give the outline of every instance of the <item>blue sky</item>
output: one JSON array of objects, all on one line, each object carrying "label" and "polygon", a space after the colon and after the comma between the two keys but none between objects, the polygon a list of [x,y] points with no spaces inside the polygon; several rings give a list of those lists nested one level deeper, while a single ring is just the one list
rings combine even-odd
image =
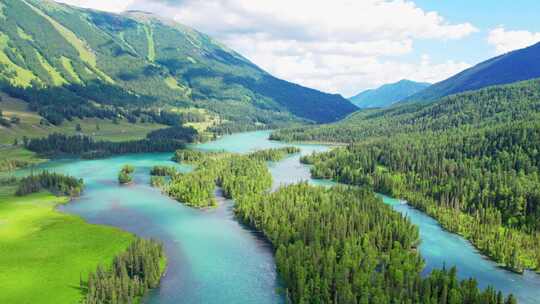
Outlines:
[{"label": "blue sky", "polygon": [[415,55],[426,53],[430,54],[434,60],[455,59],[475,64],[497,55],[493,46],[487,43],[487,38],[491,29],[501,26],[508,30],[525,30],[531,32],[540,32],[540,1],[534,0],[497,1],[479,0],[456,0],[450,1],[416,0],[417,5],[424,9],[437,11],[451,22],[470,22],[480,30],[461,40],[443,42],[431,41],[417,41]]},{"label": "blue sky", "polygon": [[540,1],[526,0],[500,1],[473,0],[267,0],[56,0],[70,4],[115,12],[131,9],[145,10],[172,19],[206,33],[243,55],[269,72],[281,78],[325,91],[350,96],[360,91],[403,79],[431,82],[440,81],[484,60],[509,51],[527,46],[540,41]]}]

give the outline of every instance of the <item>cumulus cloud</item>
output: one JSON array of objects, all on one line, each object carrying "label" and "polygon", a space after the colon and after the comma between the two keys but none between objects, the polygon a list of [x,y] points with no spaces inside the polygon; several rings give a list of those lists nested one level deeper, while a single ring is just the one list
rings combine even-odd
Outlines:
[{"label": "cumulus cloud", "polygon": [[230,34],[251,32],[266,33],[283,38],[320,41],[324,38],[334,40],[353,42],[360,39],[431,38],[455,39],[464,37],[475,31],[475,27],[468,23],[451,24],[436,12],[425,12],[410,1],[399,0],[390,2],[385,0],[367,0],[359,1],[345,0],[323,1],[301,0],[208,0],[204,1],[194,0],[173,1],[153,0],[136,0],[132,7],[144,8],[158,4],[170,7],[169,13],[174,14],[178,21],[196,26],[204,31],[222,34]]},{"label": "cumulus cloud", "polygon": [[285,75],[288,80],[330,92],[337,92],[347,96],[351,96],[366,88],[373,88],[385,83],[395,82],[405,78],[433,83],[444,79],[470,67],[470,64],[464,62],[448,61],[440,63],[434,63],[426,55],[421,61],[404,62],[393,59],[385,60],[375,57],[358,57],[338,55],[328,55],[322,56],[315,54],[310,54],[306,56],[275,56],[262,53],[256,55],[254,59],[257,62],[273,62],[269,64],[263,64],[262,67],[276,75]]},{"label": "cumulus cloud", "polygon": [[[423,10],[409,0],[336,0],[330,1],[310,0],[133,0],[123,2],[128,4],[127,9],[145,10],[170,18],[213,36],[278,77],[330,92],[337,92],[347,95],[362,89],[405,78],[421,81],[439,81],[466,67],[466,63],[453,61],[434,63],[430,60],[402,61],[403,56],[414,52],[414,41],[420,39],[445,40],[460,39],[478,30],[470,23],[451,23],[436,12]],[[111,2],[110,6],[115,1],[63,0],[73,2],[86,2],[99,7],[98,2]]]},{"label": "cumulus cloud", "polygon": [[494,46],[497,54],[501,54],[506,53],[513,50],[524,48],[528,46],[532,45],[540,41],[540,33],[535,33],[523,30],[507,30],[501,26],[497,28],[490,31],[487,39],[488,43]]}]

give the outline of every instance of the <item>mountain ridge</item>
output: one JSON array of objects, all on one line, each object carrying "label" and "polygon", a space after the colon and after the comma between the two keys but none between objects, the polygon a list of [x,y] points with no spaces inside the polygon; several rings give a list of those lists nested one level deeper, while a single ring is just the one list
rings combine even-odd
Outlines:
[{"label": "mountain ridge", "polygon": [[476,90],[495,85],[502,85],[536,78],[540,77],[540,42],[539,42],[528,47],[512,51],[486,60],[447,79],[437,83],[405,99],[401,102],[431,102],[446,96],[463,92]]},{"label": "mountain ridge", "polygon": [[369,89],[349,98],[351,102],[360,108],[367,108],[388,107],[430,86],[432,84],[421,82],[417,82],[405,79],[399,81],[394,83],[385,84],[375,89]]},{"label": "mountain ridge", "polygon": [[[49,1],[25,0],[4,0],[0,13],[0,80],[4,88],[30,91],[20,95],[44,94],[43,90],[53,91],[58,95],[58,88],[64,88],[68,91],[61,94],[80,96],[79,103],[59,106],[59,102],[49,101],[45,105],[36,99],[32,100],[33,108],[39,112],[70,117],[67,112],[77,112],[92,115],[105,107],[116,107],[133,108],[128,99],[144,99],[138,107],[174,110],[188,108],[202,108],[219,115],[221,124],[237,124],[259,128],[264,127],[269,128],[292,122],[329,122],[338,120],[355,111],[356,107],[342,97],[297,85],[270,75],[247,59],[209,36],[179,23],[142,12],[128,12],[124,14],[115,14],[74,7]],[[92,98],[80,92],[88,89],[89,85],[93,86]],[[95,97],[101,92],[109,92],[101,96]]]}]

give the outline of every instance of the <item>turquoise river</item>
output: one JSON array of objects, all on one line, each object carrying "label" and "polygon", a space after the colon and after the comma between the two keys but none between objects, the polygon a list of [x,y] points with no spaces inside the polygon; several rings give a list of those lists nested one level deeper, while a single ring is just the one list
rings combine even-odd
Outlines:
[{"label": "turquoise river", "polygon": [[[174,303],[258,303],[284,303],[281,286],[274,263],[271,246],[257,233],[240,224],[234,217],[232,210],[233,202],[221,199],[218,208],[211,210],[194,210],[170,199],[149,186],[149,169],[155,165],[175,165],[185,172],[192,169],[188,166],[177,165],[170,161],[171,153],[125,155],[101,160],[60,160],[47,163],[40,167],[84,178],[85,190],[81,197],[62,207],[61,211],[79,215],[91,223],[112,225],[144,237],[151,237],[163,241],[169,261],[169,266],[160,287],[150,293],[144,302],[165,304]],[[419,227],[422,241],[420,251],[426,262],[426,273],[434,268],[457,266],[461,278],[476,277],[482,287],[490,285],[505,292],[515,294],[521,303],[529,304],[540,303],[540,276],[529,271],[521,276],[499,268],[480,254],[463,238],[445,231],[433,219],[397,200],[383,196],[383,201],[406,216]],[[234,134],[209,143],[193,145],[191,149],[244,153],[256,150],[284,146],[286,144],[267,140],[269,131],[261,131]],[[269,167],[274,178],[274,187],[306,180],[314,184],[331,185],[330,181],[319,181],[310,179],[309,168],[299,163],[299,154],[277,163],[270,163]],[[119,186],[116,179],[118,170],[127,163],[136,166],[135,183],[129,186]],[[301,148],[303,154],[327,150],[329,146],[317,145],[295,145]]]}]

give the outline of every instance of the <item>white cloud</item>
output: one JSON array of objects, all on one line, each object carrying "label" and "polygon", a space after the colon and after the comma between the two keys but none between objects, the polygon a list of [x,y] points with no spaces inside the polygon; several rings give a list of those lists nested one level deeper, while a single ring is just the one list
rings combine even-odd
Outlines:
[{"label": "white cloud", "polygon": [[501,54],[506,53],[513,50],[524,48],[528,46],[532,45],[540,41],[540,33],[535,33],[523,30],[507,30],[502,26],[497,28],[490,31],[487,39],[488,43],[494,46],[497,54]]},{"label": "white cloud", "polygon": [[311,54],[299,56],[275,56],[270,52],[261,52],[250,58],[256,62],[263,62],[262,67],[275,75],[286,78],[291,81],[330,92],[339,92],[346,96],[353,95],[364,89],[373,88],[385,83],[395,82],[405,78],[417,81],[423,81],[432,83],[443,80],[471,66],[464,62],[447,61],[442,63],[434,63],[427,58],[414,62],[401,62],[394,59],[386,60],[371,56],[360,57],[345,55],[327,55]]},{"label": "white cloud", "polygon": [[[400,57],[414,53],[414,41],[420,39],[449,40],[462,38],[478,30],[469,23],[451,23],[436,12],[424,11],[409,0],[326,0],[155,0],[132,0],[127,8],[145,10],[171,18],[211,35],[278,77],[330,92],[337,92],[347,95],[362,89],[405,78],[424,81],[436,81],[444,79],[468,65],[462,62],[450,62],[434,63],[430,61],[404,62]],[[62,0],[100,7],[99,1],[119,9],[119,4],[113,5],[114,1]]]},{"label": "white cloud", "polygon": [[[470,23],[450,24],[435,12],[425,12],[410,1],[399,0],[390,2],[383,0],[365,0],[361,1],[343,0],[326,1],[298,0],[293,1],[285,0],[208,0],[204,1],[192,0],[185,0],[176,5],[176,17],[178,21],[192,25],[209,32],[222,34],[242,32],[262,32],[271,34],[277,37],[306,40],[332,40],[354,42],[360,39],[433,38],[454,39],[463,37],[477,30]],[[133,5],[143,7],[151,1],[146,0],[139,0]],[[152,1],[163,3],[165,1]]]},{"label": "white cloud", "polygon": [[111,12],[115,12],[119,13],[125,10],[132,4],[133,4],[134,0],[55,0],[55,1],[81,7],[102,10]]},{"label": "white cloud", "polygon": [[408,62],[401,62],[398,54],[408,52],[412,47],[410,41],[401,46],[398,42],[384,44],[388,46],[395,45],[385,52],[394,56],[379,56],[383,50],[375,46],[371,49],[368,45],[361,50],[353,51],[346,49],[333,48],[333,44],[322,42],[314,47],[311,43],[270,40],[263,36],[249,36],[243,35],[227,41],[228,45],[235,50],[239,50],[251,60],[272,74],[288,80],[325,91],[340,93],[346,96],[353,95],[364,89],[376,87],[386,83],[398,81],[405,78],[417,81],[436,82],[447,78],[471,66],[464,62],[447,61],[440,63],[435,63],[426,55],[419,60]]}]

